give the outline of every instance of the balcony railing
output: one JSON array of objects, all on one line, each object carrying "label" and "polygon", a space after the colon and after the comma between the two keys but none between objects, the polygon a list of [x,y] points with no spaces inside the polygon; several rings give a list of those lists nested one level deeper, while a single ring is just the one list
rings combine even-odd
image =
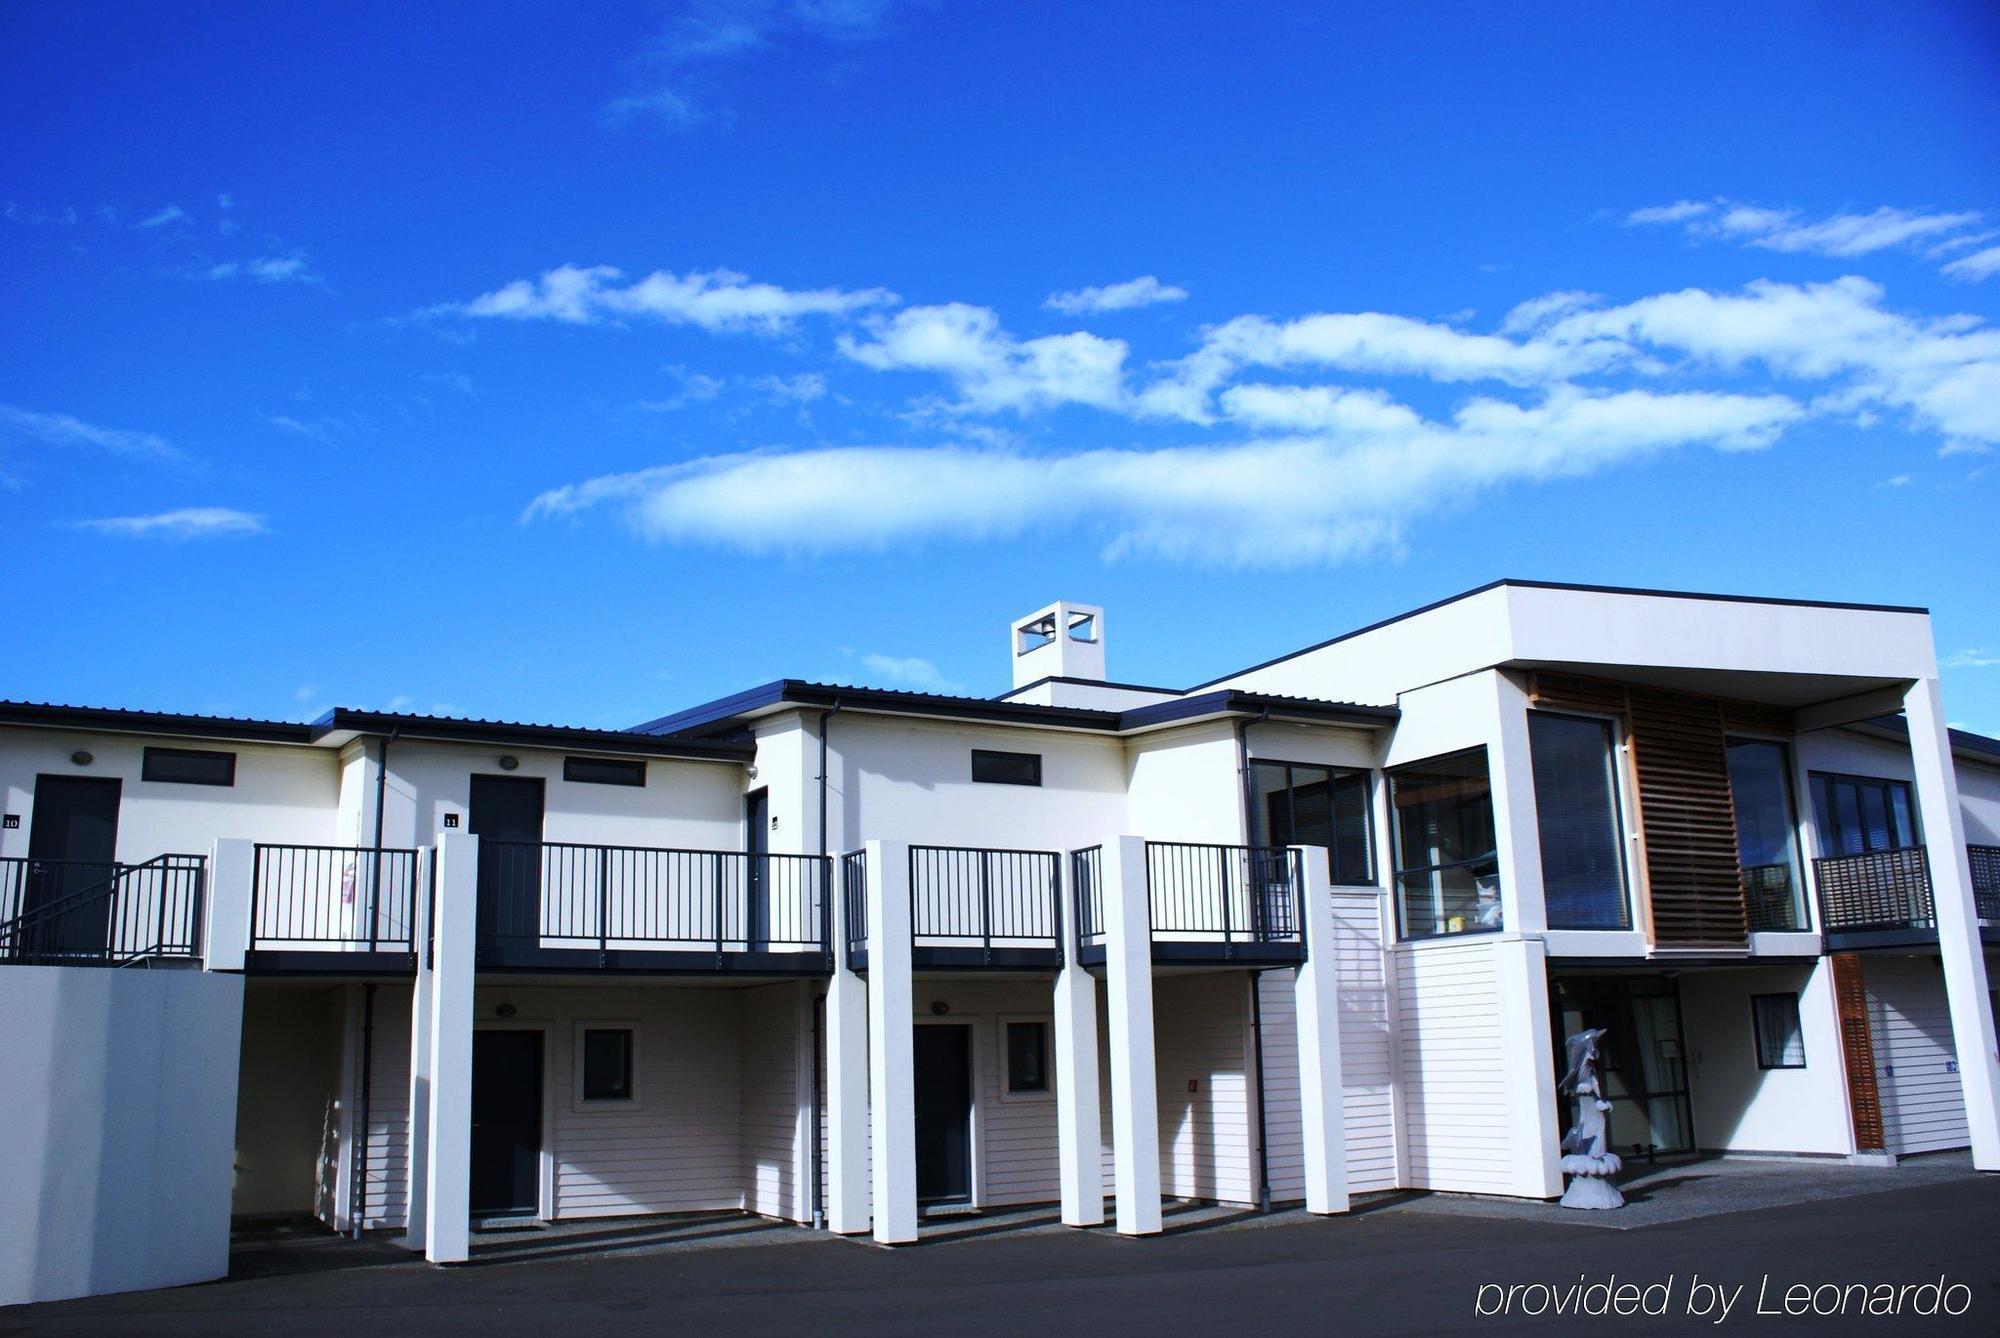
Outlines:
[{"label": "balcony railing", "polygon": [[[729,969],[824,970],[828,958],[824,906],[827,861],[818,856],[552,843],[481,841],[479,864],[479,958],[484,965],[574,966],[582,953],[594,954],[596,966],[628,966],[634,969]],[[701,953],[704,965],[670,957]]]},{"label": "balcony railing", "polygon": [[1814,861],[1815,881],[1818,888],[1823,932],[1832,933],[1935,928],[1934,900],[1924,847],[1912,847],[1822,858]]},{"label": "balcony railing", "polygon": [[840,860],[841,885],[845,914],[845,949],[849,970],[865,969],[868,931],[866,884],[867,878],[867,854],[865,850],[846,853]]},{"label": "balcony railing", "polygon": [[1804,928],[1799,922],[1798,901],[1794,885],[1793,866],[1789,863],[1742,867],[1742,887],[1748,927],[1753,932],[1792,931]]},{"label": "balcony railing", "polygon": [[343,966],[340,955],[393,954],[410,959],[400,966],[413,968],[418,852],[413,849],[258,844],[254,850],[249,945],[253,954],[314,954],[308,957],[264,958],[293,967]]},{"label": "balcony railing", "polygon": [[913,960],[919,965],[1053,966],[1061,963],[1060,857],[1057,852],[963,847],[911,846],[909,852]]},{"label": "balcony railing", "polygon": [[1074,942],[1079,949],[1087,942],[1101,945],[1104,928],[1104,914],[1102,876],[1102,846],[1094,846],[1070,852],[1075,927]]},{"label": "balcony railing", "polygon": [[1977,914],[1981,920],[2000,925],[2000,846],[1972,845],[1967,848]]},{"label": "balcony railing", "polygon": [[134,865],[9,858],[0,864],[0,961],[28,964],[121,966],[163,959],[198,959],[206,860],[200,855],[168,854]]},{"label": "balcony railing", "polygon": [[[1294,963],[1303,959],[1303,868],[1296,852],[1288,848],[1149,841],[1145,843],[1145,870],[1152,956],[1158,962],[1228,961]],[[1104,961],[1105,897],[1102,848],[1092,847],[1071,853],[1078,959],[1092,965]]]}]

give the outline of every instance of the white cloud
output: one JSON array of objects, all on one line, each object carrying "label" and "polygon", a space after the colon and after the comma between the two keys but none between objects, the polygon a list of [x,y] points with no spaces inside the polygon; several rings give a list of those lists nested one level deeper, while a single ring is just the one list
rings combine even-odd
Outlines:
[{"label": "white cloud", "polygon": [[[1697,240],[1722,240],[1779,252],[1812,254],[1847,259],[1891,249],[1918,250],[1934,257],[1977,240],[1964,231],[1982,221],[1979,211],[1923,212],[1883,206],[1868,212],[1844,212],[1807,220],[1795,210],[1770,208],[1720,198],[1711,202],[1684,201],[1632,211],[1624,220],[1631,225],[1680,225],[1687,236]],[[1946,274],[1977,279],[2000,268],[1999,256],[1983,270],[1976,263],[1962,270],[1966,260],[1944,267]]]},{"label": "white cloud", "polygon": [[753,389],[775,400],[803,404],[812,403],[826,396],[828,388],[825,376],[818,373],[800,373],[790,376],[766,375],[753,378],[750,383]]},{"label": "white cloud", "polygon": [[1633,225],[1651,225],[1680,222],[1708,214],[1712,206],[1705,202],[1682,200],[1669,205],[1648,207],[1632,211],[1626,218],[1627,223]]},{"label": "white cloud", "polygon": [[264,283],[281,283],[292,282],[319,283],[321,277],[311,271],[303,254],[295,252],[290,254],[259,257],[242,261],[228,261],[211,265],[205,272],[205,277],[217,281],[243,277]]},{"label": "white cloud", "polygon": [[10,404],[0,404],[0,433],[30,439],[57,446],[90,446],[126,455],[177,458],[182,454],[159,436],[150,432],[101,427],[62,413],[33,412]]},{"label": "white cloud", "polygon": [[1944,265],[1941,272],[1952,278],[1970,281],[1981,281],[2000,272],[2000,246],[1993,246],[1965,256]]},{"label": "white cloud", "polygon": [[74,522],[72,527],[120,537],[164,539],[174,541],[257,535],[267,532],[261,517],[238,510],[218,507],[192,507],[145,515],[87,519]]},{"label": "white cloud", "polygon": [[189,216],[176,205],[169,204],[134,225],[138,229],[156,229],[178,221],[184,220]]},{"label": "white cloud", "polygon": [[1157,304],[1183,301],[1190,295],[1186,289],[1162,283],[1156,276],[1147,275],[1124,282],[1052,293],[1043,301],[1044,308],[1066,314],[1086,314],[1118,311]]},{"label": "white cloud", "polygon": [[1991,668],[2000,667],[2000,650],[1973,648],[1958,651],[1947,657],[1941,663],[1942,668]]},{"label": "white cloud", "polygon": [[537,280],[516,280],[465,303],[432,309],[430,313],[519,320],[553,320],[577,325],[630,317],[694,326],[713,332],[747,331],[766,334],[781,333],[802,317],[842,315],[897,302],[896,295],[880,287],[850,292],[837,289],[789,290],[727,270],[695,271],[680,275],[660,270],[625,285],[621,271],[609,266],[580,267],[566,264],[543,273]]},{"label": "white cloud", "polygon": [[933,662],[919,657],[897,657],[868,652],[861,657],[863,664],[870,673],[892,686],[922,692],[953,694],[964,691],[961,684],[947,680]]},{"label": "white cloud", "polygon": [[1124,363],[1129,348],[1123,341],[1081,332],[1018,340],[1005,332],[993,310],[962,303],[907,308],[871,324],[868,339],[842,335],[838,346],[848,358],[877,370],[932,371],[949,378],[961,397],[956,409],[975,412],[1026,411],[1073,403],[1115,410],[1125,406]]}]

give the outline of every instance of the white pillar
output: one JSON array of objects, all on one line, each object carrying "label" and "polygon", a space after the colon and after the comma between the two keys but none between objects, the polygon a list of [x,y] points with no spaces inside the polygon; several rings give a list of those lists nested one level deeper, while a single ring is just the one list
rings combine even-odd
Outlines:
[{"label": "white pillar", "polygon": [[1499,1026],[1506,1083],[1511,1192],[1524,1197],[1553,1199],[1563,1192],[1552,1033],[1545,944],[1540,940],[1506,937],[1494,944],[1499,1003]]},{"label": "white pillar", "polygon": [[1061,1221],[1071,1227],[1098,1227],[1104,1220],[1098,1039],[1097,982],[1078,961],[1075,928],[1075,888],[1066,884],[1064,964],[1055,981],[1053,1002]]},{"label": "white pillar", "polygon": [[1103,846],[1102,857],[1105,962],[1112,1104],[1116,1230],[1132,1236],[1157,1234],[1162,1228],[1159,1117],[1154,1040],[1151,944],[1145,840],[1127,835]]},{"label": "white pillar", "polygon": [[1932,882],[1938,941],[1975,1169],[2000,1172],[2000,1055],[1974,898],[1960,802],[1938,679],[1928,678],[1914,682],[1905,695],[1917,804]]},{"label": "white pillar", "polygon": [[441,832],[436,849],[437,870],[433,933],[434,955],[430,1018],[429,1159],[426,1185],[427,1259],[434,1263],[462,1262],[468,1258],[472,1058],[477,919],[476,915],[478,836],[458,831]]},{"label": "white pillar", "polygon": [[1295,1006],[1307,1212],[1317,1214],[1343,1213],[1349,1208],[1335,930],[1332,912],[1328,851],[1322,846],[1293,846],[1303,873],[1303,941],[1307,957],[1295,972]]},{"label": "white pillar", "polygon": [[213,843],[208,862],[205,892],[205,920],[203,944],[203,968],[213,971],[243,971],[249,942],[255,855],[255,843],[244,839],[222,838]]},{"label": "white pillar", "polygon": [[868,1028],[866,983],[848,965],[848,908],[838,859],[833,870],[835,966],[827,988],[824,1016],[827,1124],[825,1177],[827,1226],[835,1234],[854,1235],[869,1230]]},{"label": "white pillar", "polygon": [[430,1093],[433,1077],[431,1040],[432,1010],[435,978],[427,948],[431,931],[431,906],[426,890],[432,886],[431,873],[437,852],[427,848],[418,853],[412,905],[412,943],[415,959],[410,1020],[410,1067],[405,1247],[416,1251],[428,1249],[428,1159],[430,1140]]},{"label": "white pillar", "polygon": [[869,1108],[872,1155],[873,1237],[881,1244],[911,1243],[918,1239],[916,1192],[911,921],[908,846],[900,842],[866,842],[867,863]]},{"label": "white pillar", "polygon": [[1488,735],[1488,759],[1504,928],[1511,933],[1539,934],[1548,928],[1542,875],[1538,820],[1527,717],[1528,694],[1503,671],[1490,671],[1495,689],[1494,712]]}]

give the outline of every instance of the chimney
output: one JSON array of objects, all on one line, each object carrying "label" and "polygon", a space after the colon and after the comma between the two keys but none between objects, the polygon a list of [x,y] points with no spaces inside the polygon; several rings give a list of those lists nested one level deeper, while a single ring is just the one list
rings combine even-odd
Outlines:
[{"label": "chimney", "polygon": [[1010,652],[1013,664],[1013,683],[1017,690],[1040,679],[1054,677],[1102,682],[1106,679],[1103,609],[1061,600],[1014,622],[1010,631]]}]

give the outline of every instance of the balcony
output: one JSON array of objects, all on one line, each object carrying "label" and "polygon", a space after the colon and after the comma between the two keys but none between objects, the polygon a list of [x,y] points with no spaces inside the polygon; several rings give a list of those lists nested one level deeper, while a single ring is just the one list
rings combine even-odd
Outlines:
[{"label": "balcony", "polygon": [[409,975],[416,969],[419,860],[415,849],[311,846],[259,844],[254,848],[247,971],[323,975]]},{"label": "balcony", "polygon": [[479,845],[477,966],[491,970],[790,975],[821,975],[830,969],[826,892],[828,860],[817,856],[488,840]]},{"label": "balcony", "polygon": [[2000,925],[2000,846],[1970,845],[1967,850],[1978,918],[1989,924]]},{"label": "balcony", "polygon": [[[911,846],[908,851],[912,970],[995,970],[1054,971],[1064,963],[1059,852],[975,847]],[[867,854],[857,852],[843,857],[843,885],[849,928],[847,955],[851,970],[866,971],[868,956],[866,892]]]},{"label": "balcony", "polygon": [[15,964],[117,967],[199,959],[207,860],[201,855],[165,854],[135,865],[0,858],[0,961]]},{"label": "balcony", "polygon": [[[1145,842],[1145,871],[1152,958],[1156,964],[1227,963],[1282,966],[1303,962],[1303,871],[1296,851],[1280,848],[1151,841]],[[1105,960],[1102,847],[1072,852],[1071,863],[1076,908],[1078,961],[1092,966]]]}]

